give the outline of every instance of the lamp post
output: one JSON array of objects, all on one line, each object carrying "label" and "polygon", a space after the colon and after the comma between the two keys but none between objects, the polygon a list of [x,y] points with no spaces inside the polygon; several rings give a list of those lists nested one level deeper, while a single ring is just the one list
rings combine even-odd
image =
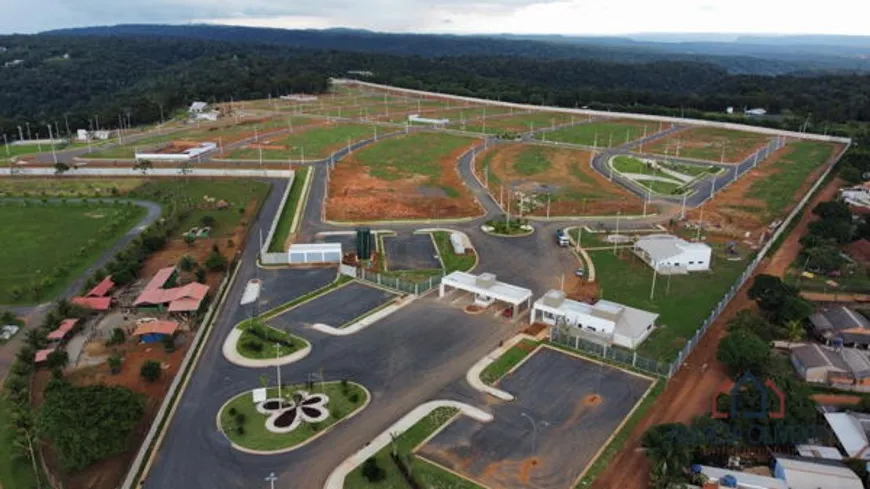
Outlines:
[{"label": "lamp post", "polygon": [[275,489],[275,482],[277,481],[278,477],[272,472],[264,480],[270,483],[270,487],[271,489]]},{"label": "lamp post", "polygon": [[[525,413],[521,413],[521,417],[522,416],[528,419],[531,423],[533,428],[532,445],[532,454],[536,453],[535,452],[536,444],[537,428],[537,424],[532,417]],[[545,426],[549,426],[549,423],[545,421],[541,421],[541,424]]]},{"label": "lamp post", "polygon": [[275,342],[276,354],[276,365],[278,389],[278,398],[282,400],[281,383],[281,376],[280,363],[277,361],[280,357],[280,343]]}]

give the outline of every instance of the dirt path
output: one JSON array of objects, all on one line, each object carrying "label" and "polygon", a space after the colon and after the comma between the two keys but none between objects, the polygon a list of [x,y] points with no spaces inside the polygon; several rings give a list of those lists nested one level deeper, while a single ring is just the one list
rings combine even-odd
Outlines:
[{"label": "dirt path", "polygon": [[815,206],[821,202],[832,200],[836,195],[838,189],[842,186],[844,182],[838,178],[835,178],[819,191],[807,206],[805,211],[800,220],[792,231],[786,238],[767,266],[766,273],[780,277],[783,277],[787,270],[796,259],[800,251],[800,245],[799,240],[806,232],[810,223],[815,220],[815,216],[811,211]]}]

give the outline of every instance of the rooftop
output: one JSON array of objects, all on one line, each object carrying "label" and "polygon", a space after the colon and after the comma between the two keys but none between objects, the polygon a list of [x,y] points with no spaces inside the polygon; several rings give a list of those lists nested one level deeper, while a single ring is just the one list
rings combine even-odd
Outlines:
[{"label": "rooftop", "polygon": [[532,291],[528,289],[516,286],[495,280],[495,275],[487,273],[479,275],[474,275],[466,272],[456,271],[442,278],[442,283],[445,285],[489,296],[501,301],[513,304],[518,304],[531,298]]},{"label": "rooftop", "polygon": [[97,311],[105,311],[110,308],[112,299],[111,297],[95,297],[89,296],[87,297],[74,297],[70,299],[70,303],[80,306]]},{"label": "rooftop", "polygon": [[133,334],[135,336],[140,336],[150,334],[157,334],[170,335],[175,333],[180,325],[176,321],[159,320],[142,324],[137,327]]},{"label": "rooftop", "polygon": [[34,363],[40,363],[46,361],[49,355],[57,349],[54,347],[37,351],[34,356]]},{"label": "rooftop", "polygon": [[870,334],[870,322],[861,314],[845,306],[834,306],[824,308],[810,316],[809,319],[815,329],[821,334],[826,337],[833,337],[842,332],[865,334]]},{"label": "rooftop", "polygon": [[110,276],[105,277],[102,281],[90,290],[84,297],[102,297],[106,295],[115,285],[112,279],[111,274]]},{"label": "rooftop", "polygon": [[704,475],[721,483],[728,476],[734,477],[738,483],[738,487],[742,489],[789,489],[783,480],[772,477],[734,470],[708,466],[698,466],[694,468]]},{"label": "rooftop", "polygon": [[859,477],[850,469],[840,462],[833,461],[777,456],[776,461],[787,484],[790,489],[863,489],[863,485]]},{"label": "rooftop", "polygon": [[654,323],[659,316],[658,314],[635,308],[607,300],[600,300],[594,304],[585,303],[565,298],[563,293],[557,290],[551,290],[535,302],[535,308],[568,314],[592,316],[600,320],[607,321],[614,325],[614,330],[632,337],[635,337],[644,332],[650,324]]},{"label": "rooftop", "polygon": [[870,428],[870,415],[858,413],[844,412],[826,413],[824,415],[827,422],[830,426],[844,450],[849,457],[860,458],[866,459],[870,457],[868,450],[869,446],[867,433]]},{"label": "rooftop", "polygon": [[78,319],[69,318],[62,321],[58,327],[47,335],[47,339],[52,340],[59,340],[64,338],[75,326],[78,322]]},{"label": "rooftop", "polygon": [[710,250],[710,247],[704,243],[693,243],[676,236],[667,234],[651,234],[639,239],[635,244],[635,248],[645,251],[653,260],[658,261],[665,260],[679,255],[686,251],[693,250]]}]

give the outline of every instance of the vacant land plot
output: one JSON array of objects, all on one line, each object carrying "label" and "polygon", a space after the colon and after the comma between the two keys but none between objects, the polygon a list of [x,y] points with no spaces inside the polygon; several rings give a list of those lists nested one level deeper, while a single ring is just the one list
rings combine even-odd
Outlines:
[{"label": "vacant land plot", "polygon": [[404,234],[395,236],[386,236],[382,239],[386,261],[386,269],[391,271],[400,270],[413,270],[440,269],[441,267],[431,236],[427,234]]},{"label": "vacant land plot", "polygon": [[551,128],[572,122],[572,116],[562,114],[536,111],[529,113],[502,114],[492,117],[487,117],[485,126],[482,119],[475,120],[464,125],[458,122],[451,124],[451,128],[465,130],[473,132],[483,132],[491,134],[506,133],[519,133],[530,132],[538,129]]},{"label": "vacant land plot", "polygon": [[546,215],[546,201],[550,196],[550,216],[592,215],[611,215],[620,211],[624,214],[636,214],[642,212],[643,205],[640,199],[603,177],[589,166],[590,153],[580,150],[516,144],[507,144],[494,147],[476,159],[477,173],[489,182],[490,191],[496,200],[503,199],[506,204],[511,189],[527,200],[525,206],[531,207],[531,215]]},{"label": "vacant land plot", "polygon": [[835,144],[805,141],[791,143],[775,153],[756,168],[747,172],[738,180],[719,193],[711,202],[711,212],[705,212],[705,221],[710,221],[737,235],[747,231],[757,231],[778,217],[783,217],[788,211],[803,195],[823,171],[827,162],[838,153],[841,147]]},{"label": "vacant land plot", "polygon": [[117,159],[133,159],[135,152],[147,149],[151,150],[174,141],[214,142],[225,145],[242,140],[267,132],[288,129],[291,123],[295,127],[321,123],[323,122],[303,117],[295,116],[291,118],[285,117],[270,119],[257,119],[245,120],[237,124],[233,124],[229,121],[203,127],[146,136],[122,145],[99,149],[94,152],[88,153],[82,158]]},{"label": "vacant land plot", "polygon": [[32,203],[25,207],[18,203],[0,206],[0,220],[3,230],[0,236],[0,300],[2,304],[21,303],[36,303],[55,296],[66,287],[69,279],[78,275],[144,216],[145,210],[138,206],[130,205],[83,204],[60,205]]},{"label": "vacant land plot", "polygon": [[6,178],[0,179],[0,196],[37,197],[109,197],[123,194],[143,184],[145,180],[136,178],[109,179],[103,178],[74,178],[65,176],[58,178]]},{"label": "vacant land plot", "polygon": [[467,418],[459,418],[445,428],[418,451],[419,456],[435,462],[488,487],[551,489],[565,489],[570,487],[622,421],[631,411],[651,385],[650,380],[606,365],[602,365],[549,348],[542,348],[500,383],[498,387],[516,395],[516,401],[491,406],[495,420],[486,424]]},{"label": "vacant land plot", "polygon": [[[262,138],[257,142],[249,144],[223,157],[231,159],[257,159],[262,155],[263,159],[285,160],[290,159],[322,159],[351,143],[374,137],[377,130],[374,126],[354,124],[338,124],[319,127],[312,127],[297,130],[290,134],[284,134],[272,137]],[[380,129],[381,135],[390,130]]]},{"label": "vacant land plot", "polygon": [[[191,228],[206,225],[212,226],[211,237],[225,237],[233,234],[248,210],[256,210],[259,202],[263,202],[270,188],[267,183],[246,179],[197,179],[152,180],[130,192],[128,197],[164,202],[183,201],[191,206],[191,211],[179,227],[184,233]],[[206,224],[204,220],[207,216],[213,219],[213,224]],[[225,203],[226,207],[222,208],[221,202]]]},{"label": "vacant land plot", "polygon": [[[542,134],[536,137],[552,141],[589,146],[597,146],[598,148],[619,146],[660,130],[658,124],[624,120],[590,122],[564,128]],[[667,124],[662,127],[667,128]]]},{"label": "vacant land plot", "polygon": [[762,134],[714,128],[694,128],[678,132],[647,145],[643,151],[650,153],[675,155],[680,157],[719,162],[722,158],[726,163],[737,163],[741,162],[768,143],[769,137]]},{"label": "vacant land plot", "polygon": [[720,248],[714,246],[714,256],[712,262],[712,271],[676,276],[658,276],[654,299],[650,299],[653,277],[652,269],[642,262],[629,250],[620,250],[619,256],[610,251],[589,252],[595,266],[600,295],[610,300],[659,314],[658,327],[641,346],[638,353],[647,357],[664,361],[671,361],[687,340],[691,338],[726,292],[733,285],[748,263],[748,258],[738,261],[728,261]]},{"label": "vacant land plot", "polygon": [[456,169],[457,158],[474,143],[473,139],[437,133],[416,133],[383,140],[354,153],[337,165],[330,178],[326,213],[328,219],[340,221],[358,221],[400,219],[455,218],[473,216],[479,213],[479,206],[460,178]]}]

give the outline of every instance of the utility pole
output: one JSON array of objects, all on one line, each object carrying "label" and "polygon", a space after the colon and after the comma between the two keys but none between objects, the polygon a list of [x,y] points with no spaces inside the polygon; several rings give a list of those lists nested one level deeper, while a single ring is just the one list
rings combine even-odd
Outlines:
[{"label": "utility pole", "polygon": [[617,237],[614,238],[614,246],[613,248],[614,254],[617,254],[617,246],[619,231],[619,224],[621,213],[621,209],[619,209],[617,213],[616,228],[616,233],[615,233]]},{"label": "utility pole", "polygon": [[71,133],[69,125],[68,118],[67,114],[64,114],[65,125],[66,129],[67,137],[71,139]]},{"label": "utility pole", "polygon": [[51,124],[48,124],[49,136],[49,138],[51,146],[53,161],[53,162],[56,166],[58,162],[57,160],[57,156],[55,150],[54,140],[53,137]]},{"label": "utility pole", "polygon": [[653,266],[653,272],[654,270],[653,277],[650,295],[650,300],[653,300],[654,296],[655,287],[656,281],[658,264],[657,264]]},{"label": "utility pole", "polygon": [[[275,342],[276,354],[276,362],[277,380],[278,398],[283,400],[281,389],[282,389],[281,380],[281,376],[280,363],[277,361],[280,357],[280,343]],[[262,250],[262,245],[261,248]]]},{"label": "utility pole", "polygon": [[549,193],[547,195],[547,206],[546,213],[548,220],[550,217],[550,209],[551,197]]},{"label": "utility pole", "polygon": [[278,479],[278,477],[272,472],[264,480],[270,483],[270,489],[275,489],[275,483]]},{"label": "utility pole", "polygon": [[682,201],[681,216],[680,214],[681,219],[685,219],[686,203],[687,195],[685,192],[683,195]]},{"label": "utility pole", "polygon": [[579,253],[581,248],[582,230],[582,226],[578,226],[577,228],[578,232],[578,235],[575,248],[576,252]]},{"label": "utility pole", "polygon": [[28,140],[32,140],[32,136],[29,122],[25,122],[26,126],[28,138]]}]

